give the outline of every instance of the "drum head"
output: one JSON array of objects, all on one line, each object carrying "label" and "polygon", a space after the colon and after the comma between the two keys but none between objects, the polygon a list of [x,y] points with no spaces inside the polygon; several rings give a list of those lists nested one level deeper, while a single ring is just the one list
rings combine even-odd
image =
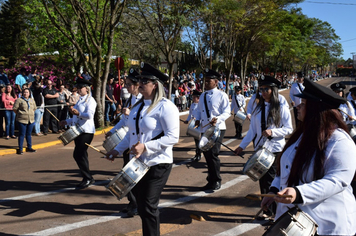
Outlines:
[{"label": "drum head", "polygon": [[257,150],[248,160],[245,164],[243,169],[243,173],[245,173],[245,171],[251,169],[251,168],[255,163],[261,155],[264,149],[261,148]]},{"label": "drum head", "polygon": [[208,129],[207,129],[201,138],[199,142],[199,148],[203,151],[207,151],[212,148],[219,137],[220,136],[220,132],[219,128],[213,126]]}]

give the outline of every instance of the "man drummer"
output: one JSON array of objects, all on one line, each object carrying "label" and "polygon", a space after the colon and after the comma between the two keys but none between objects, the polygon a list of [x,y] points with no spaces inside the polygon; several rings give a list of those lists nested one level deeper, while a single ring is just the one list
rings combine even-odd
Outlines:
[{"label": "man drummer", "polygon": [[299,94],[304,90],[304,86],[303,84],[304,80],[304,76],[303,72],[298,72],[297,75],[297,81],[294,83],[293,83],[291,87],[289,97],[290,95],[291,104],[293,107],[293,111],[295,120],[296,128],[300,122],[297,118],[297,108],[296,108],[301,102],[301,98],[293,95],[298,94]]},{"label": "man drummer", "polygon": [[[340,104],[340,106],[338,109],[341,113],[343,117],[343,120],[348,124],[352,123],[356,119],[355,110],[348,100],[345,104]],[[341,83],[333,83],[330,87],[335,93],[344,98],[345,94],[344,95],[344,91],[346,88],[345,84]]]},{"label": "man drummer", "polygon": [[[189,112],[189,114],[186,121],[183,122],[187,125],[189,121],[197,116],[196,113],[198,112],[198,108],[199,98],[201,94],[202,93],[196,90],[193,90],[193,92],[192,96],[193,102],[190,107]],[[190,159],[192,160],[190,161],[199,162],[201,158],[201,151],[199,147],[199,140],[194,138],[196,149],[196,153],[194,157]]]},{"label": "man drummer", "polygon": [[[136,104],[142,98],[142,94],[138,92],[139,84],[139,79],[135,77],[140,74],[132,68],[131,68],[127,77],[125,81],[125,86],[130,94],[130,96],[123,105],[122,112],[122,116],[120,121],[107,133],[106,132],[105,138],[107,138],[116,132],[119,128],[129,125],[127,124],[130,112],[130,107]],[[137,205],[135,196],[130,191],[127,195],[129,202],[128,206],[122,210],[123,213],[127,213],[127,217],[132,217],[138,214],[137,209]],[[129,154],[129,148],[123,154],[124,166],[130,161]]]},{"label": "man drummer", "polygon": [[220,166],[220,160],[218,156],[220,151],[221,143],[224,137],[225,132],[226,128],[225,120],[230,117],[231,108],[230,107],[228,95],[222,91],[218,90],[217,87],[219,80],[221,76],[218,72],[212,70],[206,69],[204,77],[205,79],[205,91],[200,97],[198,105],[197,120],[195,125],[201,125],[200,130],[202,134],[212,126],[215,126],[220,129],[220,136],[217,141],[211,149],[203,152],[207,163],[208,169],[208,174],[207,179],[208,183],[201,190],[216,190],[220,189],[221,185]]},{"label": "man drummer", "polygon": [[[235,86],[235,95],[233,95],[231,103],[231,112],[233,112],[234,116],[235,116],[238,111],[244,112],[244,109],[246,105],[245,97],[241,94],[242,88],[239,86]],[[242,124],[234,120],[235,127],[236,133],[236,138],[241,139],[242,139]]]}]

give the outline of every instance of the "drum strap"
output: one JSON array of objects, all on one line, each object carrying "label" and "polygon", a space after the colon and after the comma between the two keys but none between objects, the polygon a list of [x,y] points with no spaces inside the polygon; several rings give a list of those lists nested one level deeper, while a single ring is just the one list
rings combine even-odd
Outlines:
[{"label": "drum strap", "polygon": [[356,110],[356,104],[354,100],[352,100],[350,101],[355,110]]},{"label": "drum strap", "polygon": [[131,93],[130,97],[126,102],[125,106],[123,107],[127,107],[126,108],[131,106],[132,95]]},{"label": "drum strap", "polygon": [[266,131],[266,127],[265,112],[265,103],[263,102],[261,109],[261,134],[265,129]]},{"label": "drum strap", "polygon": [[135,124],[136,124],[136,135],[138,135],[140,131],[139,130],[139,124],[140,114],[144,106],[144,102],[142,100],[142,103],[139,108],[137,112]]},{"label": "drum strap", "polygon": [[208,119],[210,119],[210,113],[208,109],[207,100],[206,96],[207,98],[207,92],[205,92],[204,97],[204,102],[206,113]]},{"label": "drum strap", "polygon": [[297,84],[300,90],[301,93],[303,90],[299,83],[297,81]]},{"label": "drum strap", "polygon": [[237,95],[235,95],[235,100],[238,107],[238,110],[240,110],[240,105],[237,99]]}]

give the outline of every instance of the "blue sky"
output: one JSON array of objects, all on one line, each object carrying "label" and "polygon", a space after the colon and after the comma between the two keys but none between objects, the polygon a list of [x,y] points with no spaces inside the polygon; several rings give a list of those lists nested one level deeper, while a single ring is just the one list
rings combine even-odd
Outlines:
[{"label": "blue sky", "polygon": [[296,6],[302,9],[303,14],[309,16],[307,17],[316,18],[328,22],[335,30],[336,34],[341,38],[339,42],[341,43],[344,51],[341,56],[345,59],[352,58],[352,53],[356,53],[356,26],[355,22],[356,18],[356,0],[306,0]]}]

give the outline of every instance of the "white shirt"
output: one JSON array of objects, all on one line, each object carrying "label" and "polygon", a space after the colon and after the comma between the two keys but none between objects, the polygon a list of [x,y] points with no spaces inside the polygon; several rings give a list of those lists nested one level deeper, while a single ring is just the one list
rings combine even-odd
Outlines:
[{"label": "white shirt", "polygon": [[196,118],[198,110],[198,103],[192,103],[189,110],[189,114],[186,120],[186,121],[190,121],[191,119]]},{"label": "white shirt", "polygon": [[79,111],[79,115],[78,116],[74,115],[72,116],[74,117],[66,120],[67,124],[71,125],[75,125],[78,124],[84,131],[84,133],[89,133],[94,134],[95,132],[94,116],[96,109],[97,104],[94,98],[91,96],[88,98],[89,94],[80,97],[78,101],[74,106],[73,108]]},{"label": "white shirt", "polygon": [[[123,126],[127,126],[127,123],[129,116],[125,115],[122,115],[121,119],[109,132],[113,134],[117,130],[123,127]],[[128,103],[132,106],[138,102],[142,97],[142,94],[139,93],[136,97],[136,95],[132,95],[131,98],[131,103]],[[126,105],[125,103],[124,105]]]},{"label": "white shirt", "polygon": [[254,144],[255,150],[262,146],[266,141],[266,145],[270,145],[268,149],[272,152],[281,152],[285,144],[285,136],[286,136],[292,133],[293,129],[292,125],[291,114],[288,108],[284,105],[280,105],[281,124],[277,127],[273,124],[267,126],[267,121],[268,113],[270,105],[269,103],[265,102],[265,115],[266,129],[272,130],[272,139],[267,142],[267,137],[262,137],[261,139],[262,134],[261,125],[261,110],[251,116],[251,120],[248,132],[241,142],[240,146],[243,150],[247,147],[250,142],[254,140]]},{"label": "white shirt", "polygon": [[245,105],[246,107],[246,102],[245,97],[241,94],[235,94],[232,96],[231,107],[231,113],[232,111],[235,115],[240,109],[240,111],[244,111]]},{"label": "white shirt", "polygon": [[294,96],[294,95],[302,93],[303,89],[304,91],[304,87],[303,83],[300,83],[296,82],[294,83],[293,83],[290,89],[290,93],[289,95],[292,102],[293,100],[294,104],[295,102],[294,107],[298,106],[301,102],[301,98]]},{"label": "white shirt", "polygon": [[[138,103],[130,112],[127,125],[128,125],[129,131],[124,138],[114,149],[121,154],[128,148],[130,148],[139,141],[145,145],[146,151],[139,157],[143,162],[149,166],[152,166],[163,163],[173,163],[173,145],[179,141],[179,133],[180,129],[179,118],[179,112],[176,106],[172,102],[165,98],[162,98],[156,106],[147,114],[147,110],[151,103],[151,100],[144,100],[144,106],[140,113],[139,122],[139,134],[136,134],[136,118],[140,105]],[[163,131],[165,135],[155,141],[151,139],[158,136]],[[133,158],[132,154],[130,154],[130,158]]]},{"label": "white shirt", "polygon": [[[300,192],[303,199],[303,204],[298,204],[298,207],[313,218],[319,226],[317,232],[320,235],[354,235],[356,231],[356,202],[350,185],[356,170],[356,162],[354,158],[356,151],[356,146],[348,134],[341,129],[336,129],[331,136],[327,144],[325,153],[326,157],[324,166],[325,174],[323,178],[313,182],[313,173],[314,168],[313,161],[308,170],[304,171],[305,183],[300,182],[300,185],[296,186]],[[280,176],[276,176],[271,185],[281,190],[287,187],[287,182],[292,164],[295,156],[296,150],[301,138],[297,142],[290,146],[283,154],[281,158],[281,172]],[[293,207],[293,204],[289,204],[277,203],[277,208],[276,219],[289,209],[286,207]]]},{"label": "white shirt", "polygon": [[[254,106],[255,104],[256,94],[254,94],[251,98],[247,105],[246,113],[251,115],[253,111]],[[280,104],[286,106],[289,110],[289,105],[287,101],[283,95],[279,94],[278,93],[279,102],[282,103]]]},{"label": "white shirt", "polygon": [[[226,130],[225,120],[229,118],[231,109],[230,107],[228,95],[224,92],[215,88],[204,92],[201,94],[198,105],[198,110],[196,119],[200,121],[200,132],[203,133],[210,127],[208,124],[212,119],[216,116],[217,120],[216,126],[221,130]],[[204,99],[205,94],[207,94],[207,106],[210,114],[210,118],[208,118],[205,110]],[[206,126],[203,128],[201,127]]]},{"label": "white shirt", "polygon": [[348,115],[356,119],[356,116],[355,111],[352,105],[348,100],[345,104],[340,104],[339,109],[343,117],[343,120],[348,124],[352,122],[354,122],[354,120],[350,120],[347,115]]}]

